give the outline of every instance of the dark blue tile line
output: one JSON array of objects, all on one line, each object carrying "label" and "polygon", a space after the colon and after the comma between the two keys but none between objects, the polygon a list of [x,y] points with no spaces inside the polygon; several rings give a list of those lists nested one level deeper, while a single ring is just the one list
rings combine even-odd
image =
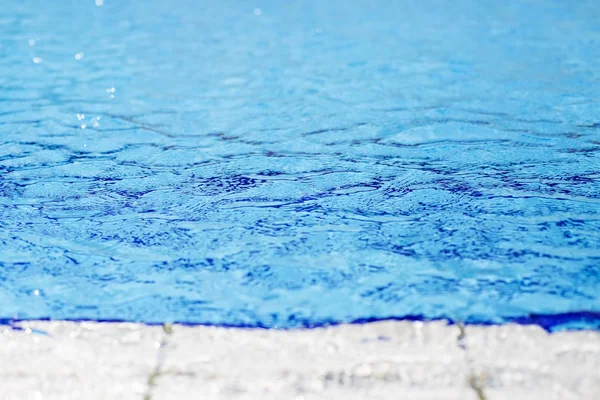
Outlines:
[{"label": "dark blue tile line", "polygon": [[[254,323],[226,324],[192,323],[185,321],[169,321],[169,322],[187,326],[216,326],[230,328],[253,329],[278,329],[282,330],[297,329],[309,329],[321,327],[338,325],[343,323],[356,324],[363,324],[382,321],[445,321],[449,324],[464,323],[468,325],[476,325],[485,326],[500,325],[508,323],[514,323],[522,325],[538,325],[549,333],[561,330],[600,330],[600,312],[586,311],[555,314],[532,314],[528,316],[510,317],[498,322],[475,318],[467,319],[462,321],[445,318],[429,318],[419,315],[409,315],[400,317],[374,318],[365,318],[347,321],[324,320],[320,321],[302,320],[297,321],[297,325],[293,327],[276,328],[272,325],[259,322]],[[122,323],[144,323],[150,326],[159,326],[164,323],[126,320],[122,319],[82,319],[72,318],[65,321],[79,322]],[[51,321],[51,318],[17,319],[0,318],[0,325],[7,325],[14,329],[22,330],[18,323],[33,320]]]},{"label": "dark blue tile line", "polygon": [[533,314],[529,316],[519,317],[514,317],[509,321],[519,324],[535,324],[550,332],[557,330],[561,327],[565,327],[569,325],[573,325],[572,329],[568,326],[567,330],[581,330],[585,329],[590,330],[600,330],[600,312],[586,311],[582,311],[580,312],[576,312],[557,314]]}]

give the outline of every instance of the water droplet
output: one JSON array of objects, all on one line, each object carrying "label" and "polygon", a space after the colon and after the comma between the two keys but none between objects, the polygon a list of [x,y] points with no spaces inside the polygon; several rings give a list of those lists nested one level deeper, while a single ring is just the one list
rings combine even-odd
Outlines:
[{"label": "water droplet", "polygon": [[102,6],[104,4],[104,0],[95,0],[96,7],[97,6]]},{"label": "water droplet", "polygon": [[107,88],[106,91],[108,93],[114,93],[116,92],[116,88],[112,87],[111,88]]},{"label": "water droplet", "polygon": [[259,16],[261,13],[261,9],[259,8],[255,8],[253,12],[255,14],[253,15]]},{"label": "water droplet", "polygon": [[83,114],[76,114],[78,120],[80,121],[84,119],[85,119],[85,115]]},{"label": "water droplet", "polygon": [[79,60],[83,58],[84,57],[84,53],[80,52],[80,53],[75,54],[75,56],[74,56],[76,60]]},{"label": "water droplet", "polygon": [[39,296],[40,293],[39,290],[35,289],[37,290],[34,290],[33,294],[36,296]]},{"label": "water droplet", "polygon": [[30,39],[29,38],[28,43],[30,46],[34,46],[36,44],[36,40],[32,39]]},{"label": "water droplet", "polygon": [[39,57],[35,57],[31,60],[36,64],[38,64],[43,62],[43,59]]}]

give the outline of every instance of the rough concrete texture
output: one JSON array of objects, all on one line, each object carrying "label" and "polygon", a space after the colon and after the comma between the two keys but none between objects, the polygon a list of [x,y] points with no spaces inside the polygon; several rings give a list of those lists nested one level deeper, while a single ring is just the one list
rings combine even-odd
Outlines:
[{"label": "rough concrete texture", "polygon": [[0,326],[0,400],[89,399],[141,399],[146,390],[147,378],[155,367],[157,348],[162,336],[162,329],[158,327],[149,327],[133,324],[115,324],[52,322],[33,322],[22,324],[24,330],[20,331]]},{"label": "rough concrete texture", "polygon": [[532,394],[536,394],[537,398],[550,400],[555,399],[600,399],[600,332],[559,332],[550,335],[540,328],[535,326],[506,325],[487,327],[467,327],[466,349],[473,372],[485,388],[485,392],[487,400],[506,399],[525,399]]},{"label": "rough concrete texture", "polygon": [[[464,355],[456,343],[457,330],[440,323],[383,322],[365,325],[347,325],[322,329],[295,331],[268,331],[179,328],[165,347],[165,357],[156,389],[153,393],[157,399],[194,399],[200,397],[206,399],[227,399],[231,398],[250,399],[385,399],[402,393],[411,398],[464,398],[470,392],[464,383],[468,370]],[[200,353],[189,352],[191,348],[203,349]]]},{"label": "rough concrete texture", "polygon": [[449,326],[442,322],[385,322],[291,331],[233,329],[210,327],[150,327],[139,324],[35,322],[20,323],[22,331],[0,326],[0,399],[150,399],[154,400],[187,399],[291,400],[440,399],[490,400],[501,399],[597,399],[600,392],[600,332],[568,332],[549,335],[538,327],[509,325],[495,327]]}]

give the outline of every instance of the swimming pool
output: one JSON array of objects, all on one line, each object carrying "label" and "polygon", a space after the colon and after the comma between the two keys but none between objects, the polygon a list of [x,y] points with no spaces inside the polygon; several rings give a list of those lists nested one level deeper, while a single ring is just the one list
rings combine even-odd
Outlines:
[{"label": "swimming pool", "polygon": [[0,11],[0,319],[91,319],[290,328],[391,318],[446,319],[474,323],[535,322],[549,329],[600,328],[600,4],[596,1],[398,1],[291,1],[53,1],[10,1]]}]

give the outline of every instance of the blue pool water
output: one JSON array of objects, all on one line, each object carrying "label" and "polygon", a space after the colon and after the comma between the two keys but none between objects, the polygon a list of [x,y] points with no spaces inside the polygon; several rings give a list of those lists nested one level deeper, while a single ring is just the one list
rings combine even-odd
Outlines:
[{"label": "blue pool water", "polygon": [[4,0],[0,9],[0,321],[41,318],[116,320],[288,328],[389,318],[446,319],[476,323],[533,322],[550,329],[600,328],[600,1],[563,1],[320,1]]}]

